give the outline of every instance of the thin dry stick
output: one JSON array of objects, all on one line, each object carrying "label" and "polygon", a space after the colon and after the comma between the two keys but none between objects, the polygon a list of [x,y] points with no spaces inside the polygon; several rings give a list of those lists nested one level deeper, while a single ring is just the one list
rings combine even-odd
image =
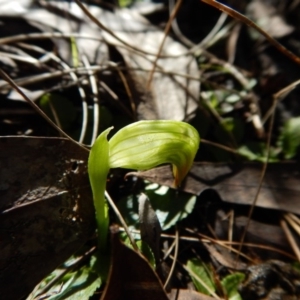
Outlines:
[{"label": "thin dry stick", "polygon": [[[293,260],[297,259],[296,258],[295,256],[289,253],[278,248],[273,247],[264,245],[260,245],[251,243],[243,243],[243,246],[265,250],[269,252],[272,251],[280,254],[289,258]],[[234,242],[222,241],[223,240],[219,241],[225,245],[231,245],[231,246],[235,245],[239,245],[241,243],[239,242]],[[254,260],[253,263],[255,263]]]},{"label": "thin dry stick", "polygon": [[128,43],[124,40],[119,37],[114,32],[104,25],[94,16],[93,16],[85,6],[85,5],[80,2],[82,1],[76,0],[75,1],[77,4],[82,10],[97,26],[103,30],[108,33],[118,41],[120,42],[127,47],[129,47],[129,48],[139,52],[141,53],[148,54],[147,52],[135,47]]},{"label": "thin dry stick", "polygon": [[[232,242],[225,241],[221,241],[216,238],[215,239],[204,235],[198,232],[197,235],[202,238],[204,238],[215,244],[219,245],[230,251],[238,253],[238,250],[234,249],[231,245],[235,244]],[[248,256],[245,254],[241,253],[240,255],[245,258],[249,261],[253,263],[254,263],[253,259],[252,259]],[[186,230],[191,232],[191,230],[186,228]]]},{"label": "thin dry stick", "polygon": [[[60,77],[67,74],[68,75],[72,72],[76,71],[77,72],[83,71],[87,74],[87,70],[92,70],[103,71],[108,69],[108,67],[94,66],[95,67],[85,68],[84,67],[78,68],[72,68],[65,70],[61,70],[37,75],[28,77],[16,79],[14,82],[19,85],[25,86],[26,85],[39,82],[48,79],[52,79],[56,77]],[[1,82],[0,87],[1,90],[9,87],[11,83],[2,83]]]},{"label": "thin dry stick", "polygon": [[242,28],[241,23],[239,23],[234,26],[230,35],[228,39],[227,45],[226,49],[227,48],[228,63],[233,64],[235,59],[237,49],[238,49],[237,45],[240,34],[241,28]]},{"label": "thin dry stick", "polygon": [[[177,19],[175,17],[172,21],[172,28],[174,32],[177,37],[185,46],[189,47],[193,47],[195,44],[182,33],[178,25]],[[174,9],[175,4],[175,0],[169,0],[169,11],[173,11]]]},{"label": "thin dry stick", "polygon": [[295,222],[300,226],[300,219],[295,215],[291,213],[287,213],[286,215],[287,215]]},{"label": "thin dry stick", "polygon": [[114,202],[106,190],[105,192],[105,196],[108,202],[114,211],[119,220],[128,236],[129,240],[135,251],[139,252],[139,250],[133,237],[131,234],[129,229],[122,215],[118,209]]},{"label": "thin dry stick", "polygon": [[[250,222],[254,209],[258,200],[259,195],[262,187],[263,182],[267,169],[269,159],[270,155],[271,139],[274,121],[274,112],[271,116],[266,145],[267,147],[267,151],[266,160],[263,164],[261,175],[259,181],[259,185],[255,195],[254,200],[249,211],[248,216],[247,222],[245,227],[240,241],[240,245],[238,249],[238,253],[237,257],[239,257],[245,238]],[[277,103],[277,98],[273,96],[273,104],[272,106],[274,111]]]},{"label": "thin dry stick", "polygon": [[210,145],[224,150],[232,153],[237,155],[241,155],[241,156],[243,155],[238,152],[238,151],[233,148],[231,148],[221,144],[209,141],[205,139],[201,139],[201,141],[202,143]]},{"label": "thin dry stick", "polygon": [[[286,96],[300,84],[300,80],[297,80],[281,90],[274,95],[278,100],[277,100],[278,102],[283,100]],[[266,113],[264,117],[263,118],[262,122],[265,123],[272,113],[273,108],[271,107]]]},{"label": "thin dry stick", "polygon": [[65,137],[79,146],[83,149],[87,151],[89,150],[86,148],[81,144],[72,138],[65,132],[54,123],[38,106],[31,100],[26,95],[15,83],[0,67],[0,76],[6,81],[23,97],[26,102],[31,105],[34,110],[39,114],[55,129],[61,134]]},{"label": "thin dry stick", "polygon": [[175,269],[176,263],[178,257],[179,247],[179,231],[176,225],[175,238],[175,245],[174,256],[171,268],[167,278],[164,284],[164,290],[167,287],[171,279]]},{"label": "thin dry stick", "polygon": [[125,75],[123,73],[121,69],[116,66],[116,69],[124,85],[124,87],[129,98],[130,104],[132,111],[134,119],[135,121],[136,119],[136,107],[132,93]]},{"label": "thin dry stick", "polygon": [[153,67],[149,75],[149,76],[146,87],[148,91],[149,89],[150,91],[150,86],[153,78],[157,63],[158,60],[162,51],[165,41],[170,30],[172,25],[172,23],[182,3],[182,0],[178,0],[170,16],[168,21],[164,32],[164,36],[162,41],[158,50],[158,52],[153,63]]},{"label": "thin dry stick", "polygon": [[121,101],[120,100],[118,96],[104,81],[100,81],[99,85],[107,92],[116,103],[123,111],[125,113],[131,118],[132,118],[132,115],[130,111],[125,104]]},{"label": "thin dry stick", "polygon": [[[221,246],[227,245],[231,246],[234,245],[238,245],[241,243],[233,241],[231,242],[227,240],[220,240],[216,241],[210,238],[203,235],[203,237],[202,238],[198,237],[196,238],[188,236],[180,236],[179,240],[186,241],[195,242],[195,243],[199,242],[199,240],[204,243],[220,243]],[[250,243],[244,243],[243,245],[248,247],[261,249],[263,250],[276,252],[293,260],[297,259],[296,258],[295,256],[278,248],[272,247],[273,246],[262,245]],[[166,234],[162,233],[160,237],[170,239],[175,239],[175,236],[171,234]],[[170,255],[171,249],[175,243],[173,243],[166,254],[165,253],[164,258]],[[132,233],[138,233],[139,235],[140,231],[138,230],[131,230]],[[120,231],[125,232],[124,228],[120,227]],[[192,234],[193,233],[195,232],[191,230]],[[232,249],[228,247],[228,250]]]},{"label": "thin dry stick", "polygon": [[223,4],[214,0],[199,0],[214,7],[222,11],[223,12],[225,12],[232,17],[246,24],[246,25],[255,29],[266,38],[269,42],[271,44],[276,48],[282,53],[296,63],[300,65],[300,58],[293,53],[287,49],[263,30],[251,20],[242,14]]},{"label": "thin dry stick", "polygon": [[50,97],[49,106],[51,111],[53,115],[54,121],[55,121],[57,126],[62,129],[61,123],[58,116],[57,112],[51,100],[51,99]]},{"label": "thin dry stick", "polygon": [[[173,243],[171,245],[164,254],[164,257],[163,255],[162,261],[165,261],[170,255],[173,250],[173,248],[174,248],[176,244],[175,240],[175,236],[173,235],[171,235],[166,238],[170,238],[174,239]],[[163,235],[162,233],[161,237]],[[165,235],[164,237],[166,237]]]},{"label": "thin dry stick", "polygon": [[13,60],[19,61],[21,62],[25,62],[29,64],[33,64],[35,65],[39,64],[39,60],[30,56],[22,54],[24,55],[19,55],[3,52],[0,51],[0,56],[3,57],[7,57],[12,59]]},{"label": "thin dry stick", "polygon": [[298,261],[300,261],[300,251],[294,238],[288,227],[286,222],[282,219],[280,222],[280,224],[288,240],[288,241],[296,256]]},{"label": "thin dry stick", "polygon": [[[118,43],[107,41],[103,37],[99,36],[98,37],[94,36],[76,33],[31,33],[29,34],[23,34],[2,38],[0,38],[0,45],[18,42],[25,41],[40,39],[58,38],[62,39],[71,38],[82,39],[86,39],[95,41],[99,41],[107,43],[109,45],[121,47],[128,49],[128,48],[139,53],[139,54],[151,56],[155,57],[157,54],[140,49],[132,46],[121,40],[123,43],[123,45]],[[192,54],[189,49],[188,51],[180,54],[168,55],[162,55],[161,58],[175,58],[184,56]]]},{"label": "thin dry stick", "polygon": [[227,18],[227,14],[223,13],[222,13],[219,18],[217,22],[207,36],[198,44],[194,45],[193,49],[196,49],[203,48],[207,45],[205,44],[211,43],[212,39],[216,36],[225,22]]},{"label": "thin dry stick", "polygon": [[[97,83],[94,72],[93,73],[90,69],[88,72],[89,76],[89,81],[90,83],[93,96],[92,95],[93,101],[93,110],[94,114],[93,119],[93,128],[91,141],[91,145],[93,145],[98,135],[98,131],[100,120],[100,114],[99,97]],[[90,64],[85,54],[82,58],[85,67],[90,67]]]},{"label": "thin dry stick", "polygon": [[229,222],[228,235],[228,239],[231,243],[233,240],[233,236],[234,220],[234,212],[235,212],[234,210],[230,210],[229,216],[228,216],[229,218]]},{"label": "thin dry stick", "polygon": [[289,214],[285,214],[284,217],[289,224],[295,231],[300,237],[300,228],[299,223],[294,220]]},{"label": "thin dry stick", "polygon": [[43,39],[60,38],[64,39],[73,37],[76,38],[86,39],[99,41],[103,41],[103,37],[95,37],[95,36],[76,33],[61,33],[55,32],[51,33],[45,32],[47,33],[37,33],[21,34],[13,36],[6,37],[0,38],[0,45],[14,43],[24,41],[39,39]]}]

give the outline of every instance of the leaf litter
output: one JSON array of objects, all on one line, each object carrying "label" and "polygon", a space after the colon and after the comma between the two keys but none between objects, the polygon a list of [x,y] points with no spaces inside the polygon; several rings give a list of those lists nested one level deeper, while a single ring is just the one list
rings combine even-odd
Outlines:
[{"label": "leaf litter", "polygon": [[[264,67],[262,71],[267,75],[266,84],[257,80],[259,92],[245,83],[242,89],[236,82],[252,82],[248,72],[233,64],[228,64],[217,50],[214,55],[203,48],[198,55],[168,35],[157,63],[149,91],[147,83],[164,34],[158,22],[154,25],[136,12],[120,9],[113,13],[105,8],[92,5],[88,5],[89,12],[101,21],[102,30],[74,3],[40,1],[36,7],[29,1],[21,1],[14,10],[6,3],[1,4],[1,18],[4,28],[0,42],[2,67],[26,93],[40,105],[42,96],[58,94],[52,105],[52,118],[75,139],[90,145],[99,132],[112,125],[119,128],[135,120],[148,119],[161,119],[192,120],[203,137],[233,149],[250,141],[265,143],[265,129],[261,117],[270,105],[257,101],[265,91],[270,96],[279,90],[270,84],[277,73]],[[194,199],[187,207],[173,208],[175,217],[158,216],[164,228],[161,244],[165,257],[156,271],[160,277],[153,280],[163,294],[162,284],[168,272],[173,271],[171,285],[176,288],[180,299],[207,299],[211,297],[185,289],[196,279],[185,271],[189,263],[195,261],[212,270],[212,280],[219,298],[248,299],[297,294],[295,279],[298,275],[288,262],[266,261],[270,258],[284,260],[297,257],[297,244],[293,254],[287,242],[287,224],[298,231],[298,165],[292,162],[280,162],[268,165],[252,218],[248,221],[248,212],[260,183],[261,163],[243,163],[232,155],[203,143],[197,161],[227,161],[231,163],[196,163],[180,190],[191,194],[169,193],[170,209],[174,199]],[[1,236],[5,237],[2,249],[10,249],[3,258],[3,276],[7,276],[7,299],[18,299],[17,291],[10,287],[22,281],[20,295],[28,294],[41,279],[89,240],[85,247],[90,247],[94,229],[94,216],[85,168],[86,153],[75,150],[76,146],[65,140],[31,139],[15,139],[9,137],[1,148],[1,192],[6,194],[1,203]],[[4,101],[1,108],[1,134],[52,136],[56,134],[23,103],[14,102],[9,99],[24,100],[1,80],[0,91]],[[132,173],[126,184],[117,173],[112,173],[110,188],[115,200],[120,203],[131,198],[134,204],[134,196],[145,190],[145,179],[171,188],[172,180],[168,166],[146,172]],[[297,119],[285,122],[287,114],[297,116],[297,104],[293,110],[295,91],[280,102],[286,107],[280,116],[285,120],[275,119],[275,133],[282,127],[280,139],[272,145],[276,160],[298,158]],[[60,282],[53,288],[57,295],[44,294],[49,298],[61,299],[77,285],[80,280],[85,281],[89,273],[88,263],[86,269],[77,269],[73,278]],[[51,260],[49,249],[43,250],[50,264],[43,269],[39,256],[32,258],[30,253],[37,250],[41,239],[51,240],[60,247],[59,255]],[[77,221],[75,227],[70,225],[77,201],[87,201],[82,207],[87,227]],[[293,28],[285,25],[281,16],[271,20],[283,29],[279,38],[293,33]],[[237,257],[233,254],[246,227],[247,231],[242,252]],[[176,269],[170,271],[173,247],[180,249]],[[173,229],[175,222],[181,231],[179,241],[175,246]],[[262,62],[273,58],[272,53],[262,51],[258,59]],[[225,40],[229,32],[220,30],[214,43]],[[73,117],[65,124],[63,109],[73,110]],[[99,282],[87,286],[85,298],[99,286]],[[267,158],[263,148],[261,153],[248,154],[256,159]],[[64,185],[71,178],[79,188],[73,189]],[[124,217],[133,212],[134,206],[125,205]],[[58,210],[64,214],[50,219],[50,213]],[[182,33],[173,26],[174,36],[180,40]],[[289,241],[298,241],[299,237],[290,231]],[[7,161],[8,157],[20,157],[19,163]],[[73,174],[77,167],[75,161],[79,162],[79,178]],[[135,279],[124,288],[137,285],[139,279]],[[50,229],[62,222],[64,227],[58,230]],[[36,274],[25,278],[19,266],[29,274]],[[251,1],[252,9],[260,6],[256,1]],[[22,251],[30,257],[22,262]],[[55,144],[47,155],[48,143]],[[36,241],[24,238],[39,235]],[[235,268],[247,275],[244,280]],[[64,230],[69,234],[68,238],[59,234]],[[236,94],[234,102],[229,97],[230,93]],[[38,223],[39,218],[45,220],[45,226]],[[236,43],[237,54],[243,47]],[[58,173],[53,167],[61,162]],[[107,287],[117,281],[109,279]],[[143,296],[147,290],[141,282]],[[291,81],[294,75],[292,71],[287,78]],[[268,279],[275,278],[274,284],[270,285]],[[187,9],[188,5],[184,4],[179,11]],[[253,288],[262,292],[253,295]],[[150,265],[145,265],[145,269],[152,270]],[[190,37],[195,46],[198,41]],[[25,148],[32,143],[31,151]],[[161,193],[163,203],[166,193]],[[241,68],[250,69],[245,63]],[[17,236],[17,244],[11,240]],[[12,216],[16,223],[11,226]],[[51,117],[48,107],[45,112]],[[129,268],[138,262],[129,263]],[[275,61],[272,66],[279,67]],[[99,118],[100,124],[94,121]],[[41,228],[49,228],[44,232]]]}]

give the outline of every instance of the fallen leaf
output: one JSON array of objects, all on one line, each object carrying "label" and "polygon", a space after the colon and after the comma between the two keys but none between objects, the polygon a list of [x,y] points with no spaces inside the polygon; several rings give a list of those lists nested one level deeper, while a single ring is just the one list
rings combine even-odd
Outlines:
[{"label": "fallen leaf", "polygon": [[172,289],[170,293],[168,295],[170,300],[214,300],[215,298],[202,294],[192,290],[178,289]]},{"label": "fallen leaf", "polygon": [[142,299],[158,299],[163,300],[168,298],[165,292],[158,276],[143,256],[137,252],[124,245],[120,240],[118,234],[118,226],[112,226],[111,229],[112,251],[111,265],[107,284],[100,300],[112,300],[131,299],[129,300]]},{"label": "fallen leaf", "polygon": [[[237,204],[252,205],[258,188],[261,175],[262,164],[258,163],[230,164],[224,163],[194,163],[194,164],[186,179],[182,183],[180,190],[193,194],[199,195],[206,189],[213,189],[217,191],[223,201]],[[275,163],[269,164],[258,199],[256,206],[290,212],[300,214],[300,204],[299,200],[300,184],[300,178],[299,165],[296,163],[288,162],[286,163]],[[174,180],[170,166],[162,166],[148,171],[134,172],[127,173],[127,176],[132,175],[166,186],[173,187]]]},{"label": "fallen leaf", "polygon": [[93,201],[87,174],[86,163],[88,153],[73,143],[63,138],[2,137],[0,137],[0,176],[1,180],[0,189],[0,246],[1,250],[0,265],[0,293],[2,298],[15,300],[25,296],[33,289],[35,285],[82,246],[91,236],[95,230]]}]

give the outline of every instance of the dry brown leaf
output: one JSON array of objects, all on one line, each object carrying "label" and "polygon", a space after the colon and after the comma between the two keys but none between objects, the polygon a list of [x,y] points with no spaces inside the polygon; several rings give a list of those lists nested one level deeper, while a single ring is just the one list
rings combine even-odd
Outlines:
[{"label": "dry brown leaf", "polygon": [[[222,163],[195,163],[180,189],[186,192],[197,195],[201,194],[203,190],[211,188],[217,191],[223,201],[237,204],[252,205],[256,193],[259,185],[262,167],[260,163],[230,164]],[[300,214],[300,203],[299,199],[300,187],[299,181],[300,176],[298,163],[273,163],[268,165],[267,171],[263,183],[256,206],[290,212]],[[173,187],[173,178],[172,171],[170,166],[163,166],[148,171],[138,172],[132,172],[127,175],[133,175],[154,182],[171,187]]]},{"label": "dry brown leaf", "polygon": [[144,257],[140,254],[124,245],[119,238],[118,231],[118,227],[116,226],[111,227],[112,253],[111,264],[107,285],[100,300],[125,300],[129,299],[133,300],[148,299],[156,299],[167,300],[168,298],[164,290],[159,278],[155,272]]},{"label": "dry brown leaf", "polygon": [[1,180],[0,191],[0,247],[1,251],[0,264],[0,293],[2,298],[15,300],[28,294],[36,284],[73,254],[77,250],[92,236],[95,228],[93,201],[88,179],[86,166],[87,152],[68,140],[60,138],[0,137],[0,176]]}]

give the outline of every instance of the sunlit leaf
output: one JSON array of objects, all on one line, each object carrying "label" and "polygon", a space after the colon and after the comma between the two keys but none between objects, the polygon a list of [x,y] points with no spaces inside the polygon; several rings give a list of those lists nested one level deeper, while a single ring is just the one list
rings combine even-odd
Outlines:
[{"label": "sunlit leaf", "polygon": [[[252,142],[242,146],[238,149],[237,148],[238,153],[242,155],[249,160],[254,161],[256,161],[265,162],[267,158],[267,149],[265,144],[263,143]],[[272,147],[270,149],[270,154],[268,158],[269,163],[270,162],[277,162],[278,160],[277,155],[278,157],[278,150]]]},{"label": "sunlit leaf", "polygon": [[74,300],[89,299],[89,297],[93,295],[97,288],[99,288],[102,282],[101,279],[95,271],[93,271],[93,266],[96,262],[96,258],[92,257],[91,261],[91,265],[84,265],[82,268],[75,272],[68,273],[46,294],[51,296],[46,299],[53,300]]},{"label": "sunlit leaf", "polygon": [[207,295],[209,295],[213,292],[215,292],[215,285],[212,279],[212,275],[208,267],[200,260],[196,258],[194,258],[188,261],[186,266],[188,271],[195,286],[198,291]]},{"label": "sunlit leaf", "polygon": [[178,221],[182,220],[188,216],[193,210],[196,203],[197,197],[193,195],[186,193],[178,192],[165,186],[159,186],[151,184],[152,185],[147,186],[145,191],[151,202],[152,207],[154,208],[158,219],[160,223],[163,230],[166,230],[175,225]]},{"label": "sunlit leaf", "polygon": [[237,273],[239,272],[232,274],[231,274],[225,277],[221,282],[222,285],[229,300],[243,300],[238,292],[238,290],[239,284],[243,282],[245,278],[245,275],[242,273]]}]

